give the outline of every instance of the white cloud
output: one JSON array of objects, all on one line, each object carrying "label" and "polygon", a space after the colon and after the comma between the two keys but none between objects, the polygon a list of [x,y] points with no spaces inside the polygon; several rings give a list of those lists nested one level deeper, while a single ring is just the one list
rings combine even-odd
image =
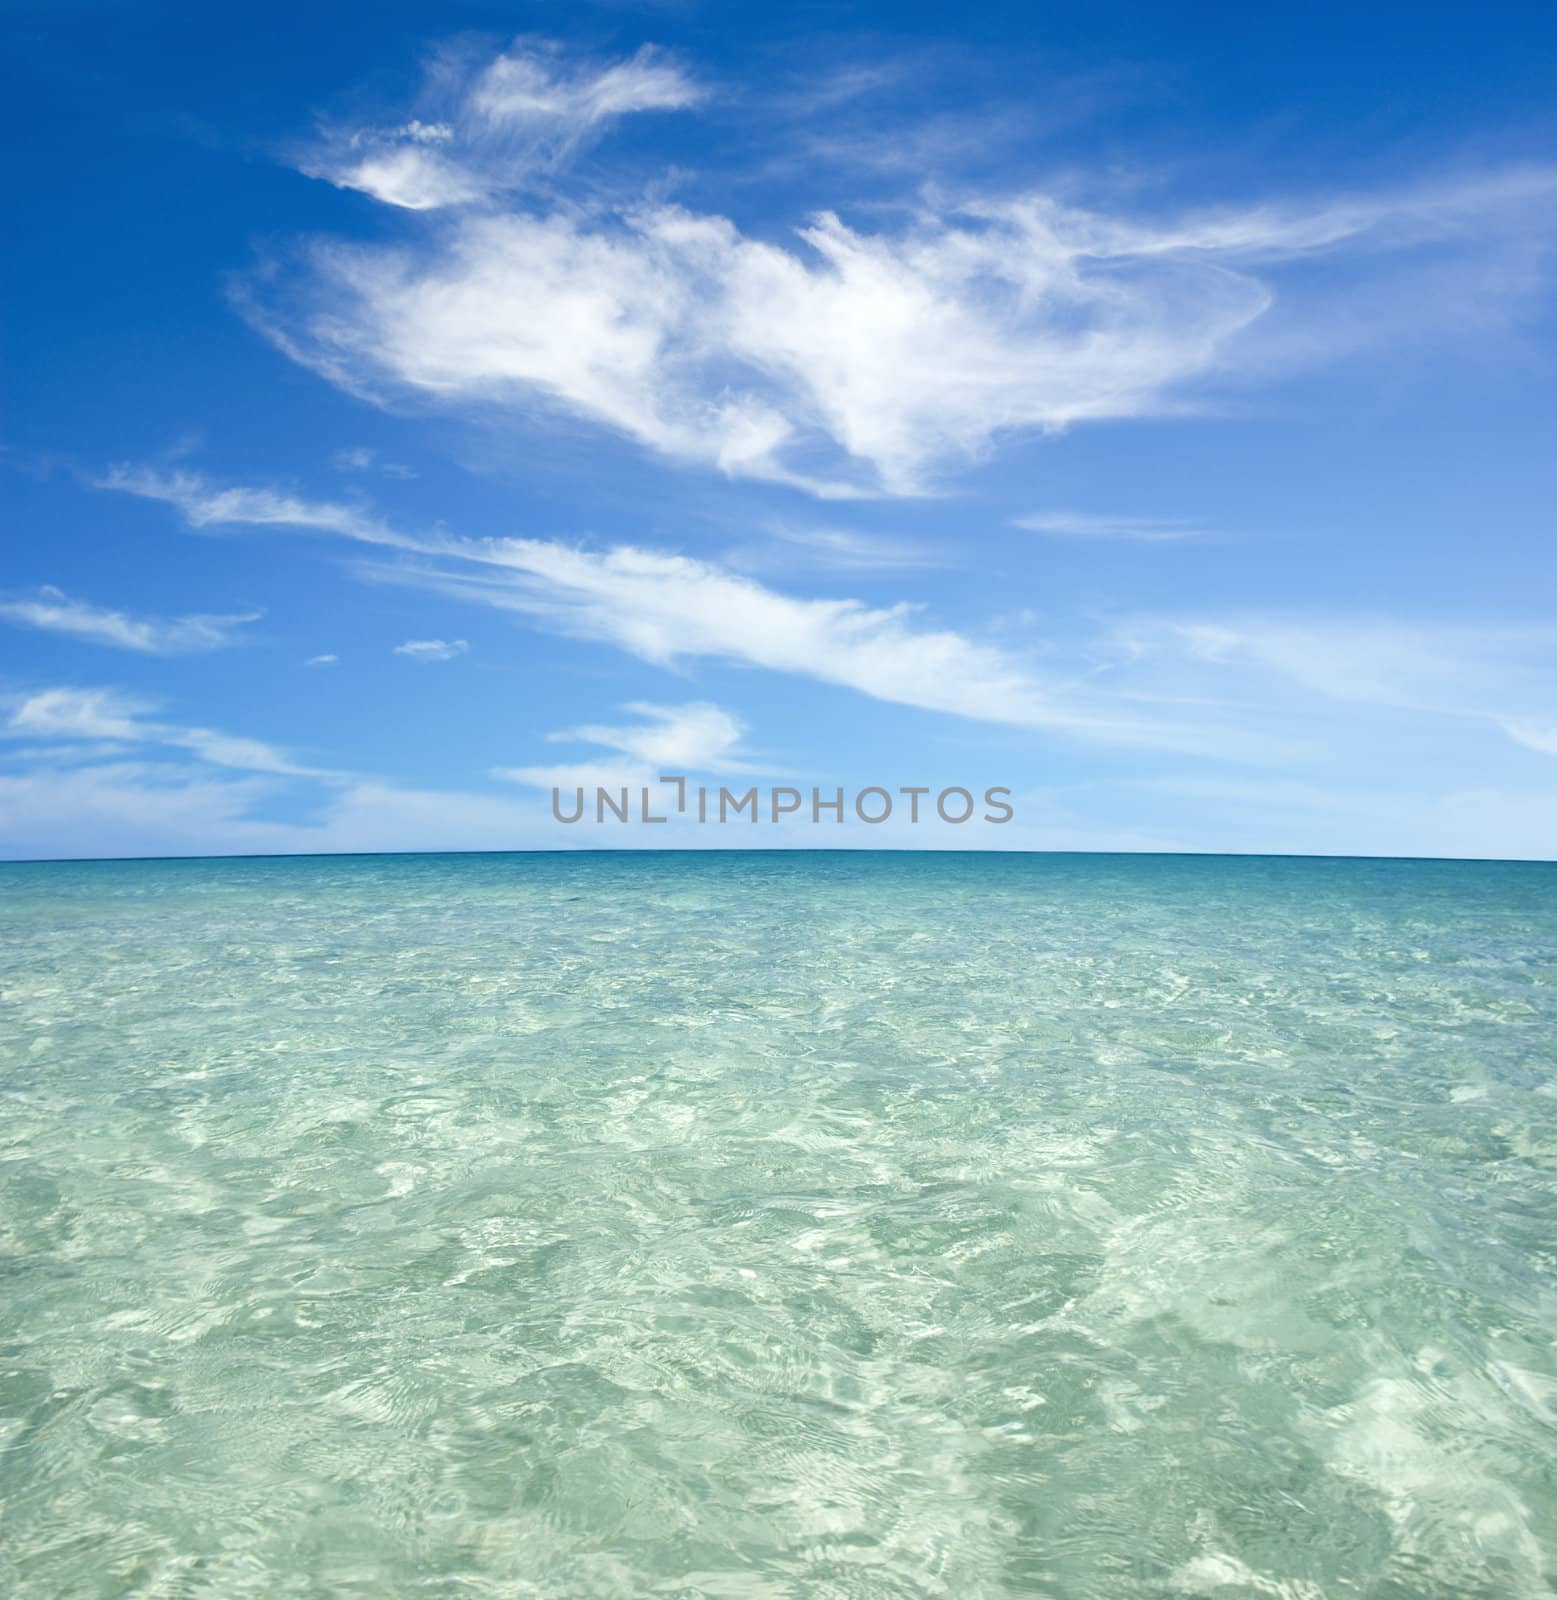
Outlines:
[{"label": "white cloud", "polygon": [[1210,663],[1263,667],[1331,698],[1483,714],[1489,699],[1507,692],[1540,694],[1549,683],[1557,638],[1557,629],[1494,628],[1463,624],[1420,625],[1383,618],[1316,618],[1257,615],[1171,625],[1190,656]]},{"label": "white cloud", "polygon": [[309,658],[305,663],[306,666],[313,667],[325,666],[337,664],[339,657],[333,653],[322,653]]},{"label": "white cloud", "polygon": [[142,716],[155,708],[150,702],[112,690],[55,688],[29,695],[14,706],[7,724],[12,731],[51,738],[138,741],[148,736]]},{"label": "white cloud", "polygon": [[876,608],[854,599],[794,598],[708,562],[624,546],[597,553],[540,540],[510,539],[482,546],[486,567],[474,575],[445,566],[402,569],[382,573],[544,620],[569,635],[607,642],[661,666],[701,657],[740,662],[839,684],[876,698],[985,720],[1023,725],[1085,725],[1086,720],[1053,701],[1018,659],[952,631],[916,626],[911,606]]},{"label": "white cloud", "polygon": [[152,736],[170,745],[190,750],[202,760],[212,765],[281,775],[329,779],[337,778],[339,774],[298,764],[272,745],[259,740],[198,727],[184,728],[162,725]]},{"label": "white cloud", "polygon": [[115,761],[68,769],[42,766],[20,773],[0,771],[0,851],[8,858],[33,856],[78,857],[132,855],[178,855],[276,850],[278,830],[246,821],[246,813],[264,798],[268,787],[263,779],[233,779],[179,765],[133,761]]},{"label": "white cloud", "polygon": [[[544,804],[464,791],[409,789],[383,779],[347,773],[314,773],[283,761],[258,741],[148,720],[149,703],[108,690],[53,689],[29,697],[15,708],[7,730],[53,743],[0,746],[0,854],[13,855],[179,855],[244,852],[553,848],[599,844],[599,832],[558,825]],[[509,769],[493,775],[533,787],[652,785],[663,770],[689,774],[729,774],[776,770],[752,764],[741,747],[744,726],[732,713],[706,702],[670,706],[635,702],[621,708],[636,721],[618,725],[586,725],[550,735],[552,742],[593,744],[612,754],[583,764]],[[283,780],[301,776],[327,779],[312,815],[300,821],[267,821],[263,810],[289,791]],[[946,844],[945,837],[853,826],[827,838],[836,845],[907,846]],[[679,815],[681,845],[704,847],[749,842],[727,831],[697,829]],[[1012,846],[1012,834],[980,827],[958,832],[958,847]],[[768,847],[815,844],[815,834],[795,825],[763,833]],[[662,844],[658,830],[634,828],[612,835],[612,843],[630,847]],[[165,746],[193,760],[123,754],[150,743]],[[674,790],[662,789],[654,808],[668,815]],[[212,767],[239,767],[246,776],[234,777]]]},{"label": "white cloud", "polygon": [[[447,849],[599,848],[600,828],[554,826],[544,802],[457,790],[422,790],[366,778],[329,790],[318,812],[305,822],[271,822],[259,814],[280,781],[262,776],[235,777],[188,765],[103,759],[93,766],[41,767],[19,773],[0,770],[0,854],[8,858],[42,856],[185,855]],[[1019,793],[1016,824],[978,829],[840,827],[826,842],[844,846],[1119,851],[1235,848],[1266,853],[1415,854],[1550,860],[1556,848],[1557,792],[1460,789],[1441,795],[1406,792],[1383,796],[1276,787],[1268,795],[1244,785],[1233,793],[1197,790],[1182,825],[1160,821],[1150,830],[1106,821],[1074,794]],[[674,835],[677,846],[728,848],[746,841],[738,829],[687,826]],[[668,829],[632,826],[609,829],[609,843],[626,847],[663,846]],[[816,847],[816,828],[761,828],[763,846]],[[634,781],[601,776],[559,779],[560,786]],[[1206,800],[1233,806],[1208,822]],[[1244,825],[1230,831],[1220,818],[1230,814]]]},{"label": "white cloud", "polygon": [[360,473],[375,471],[389,477],[400,479],[414,479],[417,475],[414,470],[397,462],[383,461],[376,450],[365,447],[355,447],[336,451],[331,458],[332,465],[339,471],[347,473]]},{"label": "white cloud", "polygon": [[[41,767],[21,774],[0,770],[0,853],[6,857],[181,856],[238,853],[293,853],[598,848],[603,841],[600,827],[556,825],[544,800],[458,790],[421,790],[365,778],[330,790],[314,815],[303,821],[271,821],[259,814],[277,792],[274,780],[258,777],[236,779],[197,768],[152,762],[114,761],[70,769]],[[826,832],[826,843],[837,848],[1164,849],[1178,842],[1169,836],[1103,825],[1018,796],[1018,817],[1035,816],[1034,826],[898,827],[867,828],[852,821]],[[815,848],[818,829],[804,824],[762,828],[758,840],[749,840],[739,826],[695,826],[664,807],[679,828],[673,836],[678,848],[728,848],[755,841],[767,848]],[[668,830],[656,827],[609,827],[609,844],[624,848],[664,847]],[[625,783],[593,768],[579,782]]]},{"label": "white cloud", "polygon": [[548,826],[548,815],[532,802],[459,790],[422,790],[364,778],[330,789],[313,819],[301,822],[272,822],[257,813],[278,793],[278,780],[264,777],[232,778],[202,767],[158,762],[113,761],[66,769],[42,766],[20,773],[0,771],[0,851],[6,858],[45,856],[183,856],[237,853],[364,852],[439,849],[505,850],[539,846],[554,848],[578,842],[566,830]]},{"label": "white cloud", "polygon": [[[1378,618],[1328,618],[1246,615],[1207,620],[1145,620],[1119,629],[1111,643],[1119,662],[1138,672],[1176,665],[1235,674],[1242,693],[1251,693],[1257,676],[1332,700],[1486,722],[1528,749],[1557,754],[1557,733],[1547,716],[1557,697],[1557,628],[1509,625],[1417,624]],[[1268,706],[1276,704],[1267,691],[1260,696]]]},{"label": "white cloud", "polygon": [[493,776],[544,788],[654,784],[661,774],[689,775],[772,771],[744,760],[739,744],[745,730],[738,717],[716,705],[702,701],[673,707],[635,701],[621,708],[643,720],[632,726],[587,725],[546,735],[551,742],[592,744],[613,752],[614,759],[573,764],[495,769]]},{"label": "white cloud", "polygon": [[790,571],[802,560],[817,568],[833,570],[882,571],[930,567],[943,564],[937,552],[926,545],[910,539],[859,532],[845,528],[800,526],[775,522],[767,528],[775,544],[767,546],[748,546],[737,552],[737,564],[753,569],[771,565]]},{"label": "white cloud", "polygon": [[738,718],[716,705],[702,701],[673,707],[635,701],[621,708],[644,720],[635,727],[587,725],[547,736],[556,742],[586,742],[610,748],[671,772],[753,770],[734,758],[745,730]]},{"label": "white cloud", "polygon": [[[121,468],[104,484],[171,502],[195,525],[245,524],[322,530],[411,558],[365,565],[363,574],[524,615],[567,635],[604,642],[665,668],[706,660],[753,666],[845,687],[875,699],[1007,727],[1047,729],[1113,743],[1179,751],[1256,764],[1314,757],[1345,729],[1314,720],[1311,701],[1283,697],[1271,686],[1283,684],[1326,698],[1487,721],[1529,749],[1546,750],[1555,685],[1553,631],[1412,625],[1375,619],[1310,619],[1257,616],[1186,620],[1147,618],[1119,625],[1074,657],[1071,669],[1040,672],[1028,654],[926,623],[914,605],[873,606],[854,598],[799,598],[712,562],[626,546],[598,552],[545,540],[406,536],[364,510],[249,488],[216,489],[190,473],[166,478]],[[1250,687],[1255,669],[1267,680],[1257,692]]]},{"label": "white cloud", "polygon": [[[836,195],[817,194],[789,236],[751,237],[731,219],[662,203],[657,186],[631,180],[629,200],[594,173],[504,200],[623,113],[691,107],[700,95],[677,67],[649,50],[614,66],[569,65],[557,51],[528,44],[481,67],[446,60],[434,75],[426,117],[382,130],[356,129],[312,157],[309,169],[401,208],[448,213],[397,244],[316,244],[302,280],[281,275],[245,308],[286,353],[356,391],[413,394],[431,403],[529,417],[538,406],[609,429],[671,460],[835,496],[927,493],[947,470],[984,456],[1009,434],[1185,412],[1201,385],[1321,357],[1372,323],[1379,339],[1400,332],[1388,285],[1382,257],[1408,251],[1491,260],[1539,230],[1557,184],[1557,169],[1530,167],[1370,195],[1338,195],[1155,215],[1063,200],[1034,186],[993,196],[904,190],[870,230],[841,218]],[[1342,253],[1376,264],[1364,316],[1342,314],[1336,300],[1293,300],[1273,321],[1277,275],[1287,263]],[[1532,274],[1511,274],[1478,291],[1478,306],[1527,292]],[[1445,320],[1436,309],[1424,322],[1441,334]]]},{"label": "white cloud", "polygon": [[174,503],[193,525],[287,525],[323,532],[433,560],[367,566],[365,574],[525,615],[572,636],[606,642],[668,668],[701,658],[757,666],[849,688],[873,698],[1006,726],[1055,729],[1115,741],[1265,761],[1280,741],[1262,730],[1189,727],[1119,709],[1093,692],[1046,683],[1022,655],[918,620],[918,608],[904,604],[879,608],[853,598],[813,599],[788,595],[714,563],[625,546],[598,553],[552,541],[517,538],[475,540],[439,535],[417,538],[394,531],[369,512],[250,488],[216,489],[190,473],[167,477],[120,467],[102,485]]},{"label": "white cloud", "polygon": [[1104,515],[1064,511],[1049,511],[1012,518],[1012,526],[1023,530],[1070,538],[1142,542],[1174,542],[1205,537],[1207,531],[1180,519],[1116,515]]},{"label": "white cloud", "polygon": [[150,720],[155,703],[111,689],[56,687],[13,698],[4,731],[9,737],[24,736],[69,740],[107,740],[130,744],[149,744],[185,750],[211,765],[279,775],[337,781],[342,774],[297,763],[276,747],[255,739],[229,735],[211,729]]},{"label": "white cloud", "polygon": [[362,508],[336,502],[312,500],[269,488],[214,488],[196,473],[185,471],[165,473],[120,464],[96,481],[94,486],[172,504],[192,528],[223,526],[274,527],[334,534],[368,543],[425,551],[426,544],[399,535]]},{"label": "white cloud", "polygon": [[805,488],[825,496],[923,492],[940,467],[980,456],[1005,432],[1166,411],[1175,387],[1214,365],[1225,342],[1266,309],[1270,292],[1250,275],[1193,255],[1093,257],[1087,220],[1055,212],[1041,237],[1032,218],[929,215],[899,234],[860,234],[829,214],[798,231],[801,250],[744,238],[730,221],[657,206],[594,221],[568,213],[465,216],[425,255],[339,245],[315,250],[310,308],[261,325],[284,332],[287,349],[332,376],[410,390],[438,403],[494,403],[527,410],[539,402],[611,428],[672,459]]},{"label": "white cloud", "polygon": [[[1262,211],[1145,226],[1034,197],[1017,202],[928,209],[899,231],[862,233],[826,211],[796,231],[797,248],[746,237],[727,219],[652,204],[610,215],[565,211],[461,216],[420,250],[333,246],[315,250],[308,303],[281,312],[290,350],[329,373],[413,391],[437,403],[503,404],[523,410],[542,403],[613,429],[670,458],[834,494],[925,492],[941,469],[981,456],[1005,433],[1183,410],[1188,384],[1232,360],[1234,341],[1272,305],[1272,289],[1255,267],[1435,217],[1460,227],[1474,211],[1459,191],[1414,213],[1391,198],[1290,217]],[[1546,174],[1524,199],[1557,186]]]},{"label": "white cloud", "polygon": [[[501,796],[404,788],[374,777],[303,766],[263,741],[153,718],[153,703],[115,690],[58,687],[20,696],[1,705],[0,740],[0,856],[189,855],[227,853],[461,848],[507,849],[542,843],[543,814]],[[272,822],[257,814],[299,778],[324,785],[316,817],[304,822]]]},{"label": "white cloud", "polygon": [[[1321,619],[1250,615],[1204,619],[1145,618],[1119,625],[1090,649],[1090,663],[1061,677],[1041,674],[1024,654],[923,622],[918,607],[792,596],[715,563],[626,546],[597,552],[545,540],[410,536],[392,529],[369,511],[252,488],[217,489],[189,472],[167,477],[121,467],[103,485],[168,501],[194,525],[291,526],[330,533],[412,558],[367,566],[368,575],[519,613],[572,636],[605,642],[667,668],[702,659],[740,663],[847,687],[875,699],[1011,727],[1048,728],[1109,741],[1259,763],[1315,753],[1310,735],[1294,732],[1296,703],[1248,690],[1252,671],[1324,698],[1488,721],[1531,750],[1550,750],[1550,707],[1557,698],[1557,634],[1553,630],[1410,624],[1382,619]],[[1237,669],[1238,695],[1228,699],[1223,669]]]},{"label": "white cloud", "polygon": [[630,58],[600,70],[588,67],[567,70],[554,52],[519,49],[498,57],[477,77],[468,101],[471,111],[494,123],[527,125],[559,123],[570,129],[587,128],[630,113],[686,108],[702,98],[702,91],[688,79],[677,65],[649,45]]},{"label": "white cloud", "polygon": [[1541,753],[1557,755],[1557,722],[1535,723],[1516,720],[1503,720],[1501,725],[1508,736],[1517,742]]},{"label": "white cloud", "polygon": [[338,167],[328,176],[339,187],[356,189],[383,203],[419,212],[468,203],[483,198],[488,191],[478,178],[436,154],[419,148],[402,146],[385,149]]},{"label": "white cloud", "polygon": [[[463,791],[410,789],[379,777],[302,768],[260,741],[153,719],[151,703],[113,690],[56,688],[27,696],[11,705],[0,743],[0,856],[188,855],[248,852],[554,848],[599,846],[599,828],[560,825],[543,802]],[[694,826],[695,805],[678,811],[674,787],[656,785],[662,771],[689,779],[759,772],[787,776],[744,749],[742,720],[720,706],[701,701],[675,705],[633,702],[621,708],[632,721],[577,726],[548,736],[550,742],[591,745],[607,753],[583,762],[502,769],[491,776],[539,789],[656,786],[652,809],[678,825],[677,845],[696,848],[758,843],[766,847],[815,847],[816,831],[793,819],[755,839],[727,828]],[[1086,827],[1048,805],[1037,831],[975,824],[950,836],[945,830],[862,826],[852,818],[824,841],[834,847],[979,849],[1110,843],[1125,849],[1163,840]],[[323,785],[302,820],[272,821],[263,813],[284,796],[296,814],[298,777]],[[661,846],[666,836],[653,827],[623,828],[610,842],[628,848]]]},{"label": "white cloud", "polygon": [[683,109],[700,101],[702,92],[669,57],[647,45],[630,58],[609,64],[571,64],[547,45],[527,41],[476,69],[445,54],[431,72],[422,98],[440,113],[438,120],[415,119],[395,125],[327,130],[320,143],[296,158],[301,171],[344,188],[353,189],[394,208],[423,212],[477,204],[542,177],[626,115]]},{"label": "white cloud", "polygon": [[131,748],[120,741],[100,740],[76,743],[63,740],[56,741],[37,744],[0,744],[0,759],[10,762],[30,762],[66,766],[126,756]]},{"label": "white cloud", "polygon": [[393,653],[407,657],[416,661],[428,663],[446,661],[468,652],[468,643],[463,639],[451,641],[436,640],[409,640],[393,648]]},{"label": "white cloud", "polygon": [[[260,740],[154,719],[154,703],[116,690],[55,687],[11,700],[0,728],[0,856],[188,855],[209,853],[569,847],[591,841],[554,823],[544,804],[465,791],[411,789],[378,777],[303,767]],[[653,782],[661,770],[742,773],[740,720],[711,703],[664,706],[634,702],[622,708],[639,721],[619,727],[588,725],[552,735],[553,741],[598,744],[616,752],[616,760],[575,767],[515,769],[497,775],[527,785]],[[313,817],[276,823],[261,814],[300,777],[323,784]],[[659,844],[658,834],[634,832],[616,843]],[[692,843],[730,843],[710,836]]]},{"label": "white cloud", "polygon": [[84,601],[72,600],[55,587],[44,587],[33,598],[0,600],[0,618],[18,624],[147,654],[170,655],[208,651],[232,645],[236,628],[259,619],[262,613],[258,610],[231,614],[197,614],[171,619],[138,617],[126,612],[98,607]]}]

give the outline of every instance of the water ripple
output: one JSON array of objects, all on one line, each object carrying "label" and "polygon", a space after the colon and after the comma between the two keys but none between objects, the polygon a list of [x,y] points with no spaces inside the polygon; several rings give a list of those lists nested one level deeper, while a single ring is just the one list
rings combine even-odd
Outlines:
[{"label": "water ripple", "polygon": [[429,858],[0,866],[0,1589],[14,1597],[705,1597],[709,1600],[1272,1598],[1288,1600],[1535,1600],[1557,1580],[1557,870],[1506,864],[755,855]]}]

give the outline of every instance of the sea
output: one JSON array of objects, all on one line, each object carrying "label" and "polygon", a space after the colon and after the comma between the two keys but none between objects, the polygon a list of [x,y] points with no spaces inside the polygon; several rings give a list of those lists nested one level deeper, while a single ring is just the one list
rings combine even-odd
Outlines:
[{"label": "sea", "polygon": [[913,1600],[1136,1600],[1535,1600],[1557,1581],[1557,865],[1348,859],[820,852],[568,853],[7,864],[0,867],[0,1588],[9,1599]]}]

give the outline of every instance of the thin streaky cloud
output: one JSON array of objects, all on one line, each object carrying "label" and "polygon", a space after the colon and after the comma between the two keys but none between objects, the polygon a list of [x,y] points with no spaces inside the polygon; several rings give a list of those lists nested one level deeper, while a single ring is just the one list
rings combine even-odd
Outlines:
[{"label": "thin streaky cloud", "polygon": [[153,744],[185,750],[209,765],[283,776],[342,781],[343,773],[301,764],[273,745],[253,738],[231,735],[209,728],[171,723],[153,719],[156,702],[111,688],[80,689],[62,686],[11,697],[8,717],[2,729],[6,736],[72,740],[105,740],[134,745]]},{"label": "thin streaky cloud", "polygon": [[646,45],[631,57],[607,63],[568,60],[561,51],[541,41],[521,41],[481,66],[446,54],[434,61],[422,93],[423,115],[381,125],[325,126],[316,142],[290,157],[300,171],[403,211],[430,212],[482,203],[544,179],[625,116],[685,109],[704,99],[704,91],[664,52]]},{"label": "thin streaky cloud", "polygon": [[923,569],[947,564],[940,552],[919,541],[834,527],[813,527],[774,522],[767,528],[772,543],[742,546],[727,557],[732,565],[748,570],[776,569],[790,571],[801,565],[832,571],[882,571]]},{"label": "thin streaky cloud", "polygon": [[850,689],[873,699],[1001,726],[1047,731],[1105,743],[1175,750],[1258,765],[1302,753],[1302,743],[1263,727],[1171,722],[1114,695],[1092,693],[1082,684],[1041,675],[1028,656],[956,632],[918,624],[921,607],[905,603],[881,608],[856,599],[811,599],[788,595],[713,563],[629,546],[593,551],[546,541],[513,539],[484,543],[477,568],[411,562],[358,564],[362,576],[516,612],[569,637],[608,644],[667,670],[684,671],[700,660],[752,666]]},{"label": "thin streaky cloud", "polygon": [[104,645],[152,655],[169,656],[217,650],[237,643],[236,630],[263,617],[260,610],[223,614],[195,614],[173,618],[145,617],[71,598],[57,588],[45,586],[30,597],[0,600],[0,618],[16,625],[65,635]]},{"label": "thin streaky cloud", "polygon": [[1056,511],[1024,515],[1011,519],[1011,526],[1022,530],[1066,538],[1149,543],[1195,540],[1212,536],[1208,530],[1178,519]]},{"label": "thin streaky cloud", "polygon": [[77,689],[62,687],[40,691],[14,700],[6,724],[9,734],[35,737],[139,742],[150,736],[143,716],[156,708],[154,703],[143,698],[108,689]]},{"label": "thin streaky cloud", "polygon": [[567,635],[604,642],[665,668],[700,659],[743,663],[850,688],[871,698],[1007,726],[1051,729],[1111,741],[1269,759],[1269,739],[1118,715],[1117,708],[1045,682],[1023,656],[952,630],[922,625],[912,605],[875,606],[854,598],[816,599],[791,596],[717,564],[625,545],[598,552],[541,538],[465,539],[443,534],[419,538],[392,529],[372,512],[256,488],[215,488],[193,474],[162,475],[121,467],[101,480],[102,486],[165,501],[179,509],[192,526],[293,526],[428,559],[366,566],[364,574],[520,614]]},{"label": "thin streaky cloud", "polygon": [[[1489,719],[1520,743],[1541,750],[1542,704],[1550,704],[1550,683],[1540,664],[1551,652],[1550,630],[1421,629],[1399,623],[1251,618],[1143,621],[1117,627],[1105,643],[1108,660],[1127,671],[1106,693],[1042,675],[1024,653],[920,624],[914,606],[872,606],[858,599],[799,599],[714,563],[627,546],[596,552],[548,540],[412,537],[391,528],[370,511],[249,488],[216,488],[188,473],[166,478],[122,468],[103,484],[170,502],[194,525],[296,526],[395,551],[413,559],[366,567],[365,575],[524,615],[557,631],[611,645],[667,668],[700,659],[736,662],[846,687],[876,699],[1005,726],[1042,728],[1145,748],[1173,749],[1260,764],[1303,749],[1303,739],[1277,737],[1248,725],[1252,709],[1199,693],[1156,689],[1152,671],[1171,658],[1208,667],[1255,664],[1327,697],[1398,705],[1437,714]],[[1200,708],[1202,720],[1187,724],[1140,712],[1149,705]]]},{"label": "thin streaky cloud", "polygon": [[336,451],[331,458],[331,464],[338,471],[345,473],[360,473],[375,472],[384,476],[404,480],[414,479],[417,475],[414,470],[400,463],[382,460],[376,450],[364,447],[356,447]]},{"label": "thin streaky cloud", "polygon": [[839,108],[860,100],[874,97],[902,83],[909,73],[904,62],[854,63],[827,71],[797,74],[791,84],[770,96],[772,110],[793,119],[802,129],[816,127],[818,115],[837,112]]},{"label": "thin streaky cloud", "polygon": [[368,471],[373,465],[377,454],[374,450],[362,447],[337,450],[331,458],[332,465],[338,470],[345,472],[355,472]]},{"label": "thin streaky cloud", "polygon": [[163,472],[120,464],[92,482],[95,487],[174,505],[189,526],[198,529],[225,526],[272,527],[333,534],[365,542],[424,552],[433,547],[426,542],[402,537],[373,515],[357,506],[339,502],[312,500],[272,488],[213,487],[199,474],[189,471]]},{"label": "thin streaky cloud", "polygon": [[704,93],[664,52],[646,44],[632,57],[601,68],[564,66],[561,51],[518,48],[498,57],[478,75],[467,102],[474,115],[500,125],[560,122],[571,129],[587,128],[614,118],[635,113],[683,109],[700,101]]},{"label": "thin streaky cloud", "polygon": [[1534,722],[1501,718],[1500,724],[1507,735],[1517,743],[1544,754],[1557,755],[1557,722]]},{"label": "thin streaky cloud", "polygon": [[1266,614],[1192,619],[1141,619],[1118,628],[1105,647],[1136,681],[1167,669],[1181,685],[1186,672],[1213,683],[1231,673],[1245,689],[1258,674],[1275,687],[1284,684],[1321,699],[1491,724],[1512,741],[1543,754],[1557,754],[1557,730],[1548,710],[1557,699],[1557,628],[1511,622],[1498,626],[1465,622],[1418,624],[1378,617],[1323,618]]}]

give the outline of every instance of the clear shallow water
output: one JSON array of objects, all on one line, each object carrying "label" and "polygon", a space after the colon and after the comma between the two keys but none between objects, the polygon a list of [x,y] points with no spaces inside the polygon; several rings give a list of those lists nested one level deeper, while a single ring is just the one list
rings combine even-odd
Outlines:
[{"label": "clear shallow water", "polygon": [[1160,858],[695,854],[16,865],[0,867],[0,1584],[9,1597],[850,1597],[1521,1597],[1551,1594],[1557,1548],[1557,868],[1530,865]]}]

